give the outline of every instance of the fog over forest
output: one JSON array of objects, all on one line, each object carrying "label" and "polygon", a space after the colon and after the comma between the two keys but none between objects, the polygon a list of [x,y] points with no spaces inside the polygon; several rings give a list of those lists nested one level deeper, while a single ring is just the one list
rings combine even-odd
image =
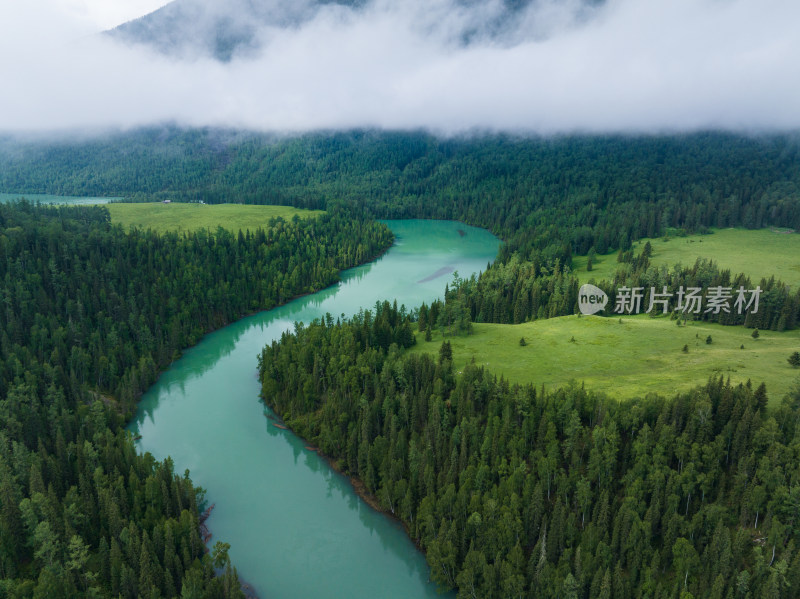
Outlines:
[{"label": "fog over forest", "polygon": [[[397,129],[425,128],[444,133],[480,130],[543,132],[669,132],[716,128],[740,131],[782,130],[800,127],[800,35],[800,3],[791,0],[609,0],[603,2],[536,0],[529,2],[434,0],[365,0],[345,4],[286,0],[179,0],[148,19],[173,15],[159,43],[132,43],[131,36],[103,34],[67,9],[65,0],[31,0],[0,5],[0,131],[41,131],[132,127],[169,121],[188,126],[222,126],[278,131],[373,127]],[[224,45],[222,58],[206,41]]]}]

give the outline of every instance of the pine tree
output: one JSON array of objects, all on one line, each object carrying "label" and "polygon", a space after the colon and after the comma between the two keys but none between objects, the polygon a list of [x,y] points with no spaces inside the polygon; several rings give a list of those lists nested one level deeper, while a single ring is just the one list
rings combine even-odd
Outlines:
[{"label": "pine tree", "polygon": [[439,363],[441,364],[447,361],[452,361],[452,350],[451,345],[449,341],[444,341],[440,347],[439,356]]}]

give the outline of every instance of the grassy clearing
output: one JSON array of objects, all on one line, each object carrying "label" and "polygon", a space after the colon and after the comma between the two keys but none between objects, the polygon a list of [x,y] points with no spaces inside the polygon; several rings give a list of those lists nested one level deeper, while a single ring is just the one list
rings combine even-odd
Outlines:
[{"label": "grassy clearing", "polygon": [[280,217],[289,221],[295,214],[303,218],[316,217],[324,211],[314,211],[285,206],[229,204],[218,204],[212,205],[192,203],[165,203],[112,203],[107,206],[114,224],[121,224],[124,228],[137,227],[144,229],[152,229],[160,233],[168,231],[178,231],[189,232],[205,228],[213,232],[220,226],[231,231],[248,230],[253,231],[260,227],[266,228],[271,218]]},{"label": "grassy clearing", "polygon": [[[473,335],[448,338],[453,348],[455,368],[460,371],[472,358],[495,374],[505,376],[510,382],[543,384],[552,389],[573,380],[586,383],[587,388],[608,393],[612,397],[627,399],[655,392],[663,395],[688,390],[707,381],[709,376],[722,374],[736,384],[751,379],[754,384],[766,382],[771,404],[777,402],[800,378],[800,369],[790,367],[787,359],[792,352],[800,350],[800,331],[778,332],[764,331],[758,340],[752,339],[750,329],[692,322],[680,327],[668,318],[641,315],[622,318],[622,324],[615,318],[569,316],[514,325],[475,324]],[[430,342],[425,342],[422,334],[417,335],[417,345],[409,351],[437,353],[443,339],[437,331]],[[526,347],[519,344],[521,337],[526,338]],[[710,334],[713,343],[705,344]],[[688,344],[688,354],[681,351]]]},{"label": "grassy clearing", "polygon": [[[770,229],[751,230],[741,229],[718,229],[709,235],[695,235],[665,239],[650,239],[653,250],[651,264],[672,266],[677,263],[687,266],[692,265],[698,257],[713,259],[722,268],[728,268],[735,274],[741,272],[747,274],[756,282],[773,275],[796,288],[800,283],[800,233],[776,232]],[[574,257],[573,268],[581,283],[588,282],[592,277],[596,280],[611,279],[617,267],[615,253],[595,257],[591,273],[586,271],[587,256]],[[634,243],[635,253],[639,253],[647,239]]]},{"label": "grassy clearing", "polygon": [[588,256],[573,256],[572,272],[578,279],[581,284],[591,282],[595,282],[603,280],[613,280],[614,275],[619,264],[617,261],[617,252],[603,255],[596,255],[593,261],[593,267],[592,271],[587,271],[586,268],[588,260]]}]

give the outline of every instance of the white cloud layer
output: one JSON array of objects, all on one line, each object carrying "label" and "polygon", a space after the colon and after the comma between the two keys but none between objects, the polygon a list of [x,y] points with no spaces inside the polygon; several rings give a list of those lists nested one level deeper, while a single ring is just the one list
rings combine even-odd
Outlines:
[{"label": "white cloud layer", "polygon": [[0,131],[128,127],[166,121],[189,125],[229,126],[282,131],[373,126],[385,128],[427,128],[447,132],[481,129],[541,132],[668,131],[713,128],[747,130],[800,128],[800,3],[795,0],[610,0],[591,12],[570,1],[539,0],[501,36],[484,35],[483,24],[501,4],[490,1],[468,8],[448,0],[374,0],[362,12],[329,5],[300,26],[265,30],[261,49],[225,64],[207,58],[177,59],[117,43],[90,30],[87,19],[74,12],[75,3],[63,0],[30,0],[0,4]]}]

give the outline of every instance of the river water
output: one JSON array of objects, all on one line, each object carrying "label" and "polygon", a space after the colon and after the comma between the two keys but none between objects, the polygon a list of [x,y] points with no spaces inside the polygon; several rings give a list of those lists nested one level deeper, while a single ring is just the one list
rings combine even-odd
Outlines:
[{"label": "river water", "polygon": [[193,481],[207,490],[207,500],[216,505],[207,523],[214,538],[232,544],[229,554],[242,579],[251,584],[262,599],[336,598],[393,598],[404,599],[441,597],[429,579],[429,570],[424,558],[395,521],[373,510],[356,495],[347,479],[333,471],[316,453],[306,450],[300,437],[272,425],[266,414],[271,413],[259,399],[260,386],[257,376],[257,357],[263,346],[293,327],[295,321],[308,322],[325,314],[350,315],[387,298],[411,308],[440,296],[456,270],[462,277],[484,269],[497,253],[499,241],[489,233],[454,221],[386,221],[396,236],[395,245],[378,261],[343,272],[340,284],[272,310],[258,313],[210,334],[174,363],[143,397],[129,429],[143,437],[137,442],[141,451],[149,451],[160,460],[171,455],[178,474],[188,467]]},{"label": "river water", "polygon": [[118,201],[123,198],[105,197],[90,197],[64,196],[45,194],[26,194],[0,193],[0,203],[11,202],[21,199],[25,199],[31,202],[37,202],[45,204],[84,205],[106,204],[112,201]]}]

